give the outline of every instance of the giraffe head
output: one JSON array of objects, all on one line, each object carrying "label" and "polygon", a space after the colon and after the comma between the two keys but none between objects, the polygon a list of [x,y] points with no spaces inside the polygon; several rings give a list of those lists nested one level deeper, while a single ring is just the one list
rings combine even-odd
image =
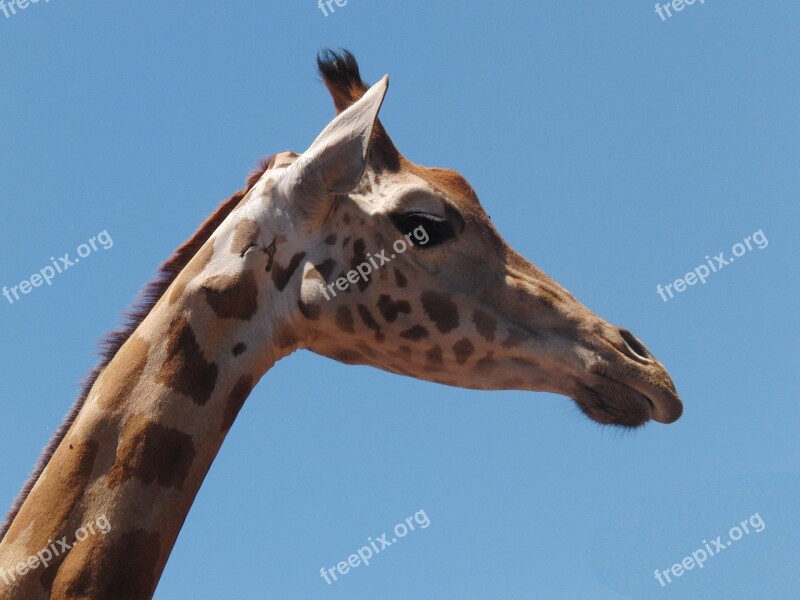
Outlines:
[{"label": "giraffe head", "polygon": [[[268,207],[250,228],[264,241],[241,244],[271,252],[277,252],[272,279],[283,293],[284,325],[280,337],[287,348],[305,348],[348,364],[362,364],[434,382],[473,389],[549,391],[572,397],[583,412],[598,423],[637,427],[652,419],[669,424],[680,417],[683,407],[666,370],[633,334],[611,325],[580,304],[568,291],[509,247],[494,227],[466,179],[451,170],[416,166],[399,153],[376,117],[389,84],[386,76],[370,89],[362,82],[355,59],[347,53],[321,56],[318,64],[338,114],[303,155],[282,154],[251,191],[249,201]],[[270,232],[262,231],[268,219]]]}]

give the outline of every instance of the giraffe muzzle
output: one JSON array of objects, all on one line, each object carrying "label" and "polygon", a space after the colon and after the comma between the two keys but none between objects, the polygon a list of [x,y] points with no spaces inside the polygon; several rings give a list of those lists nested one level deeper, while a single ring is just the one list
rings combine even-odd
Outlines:
[{"label": "giraffe muzzle", "polygon": [[683,408],[680,398],[674,390],[664,389],[642,391],[645,386],[642,382],[623,382],[599,373],[595,373],[596,378],[591,387],[584,387],[574,398],[583,411],[592,419],[604,424],[615,424],[630,427],[638,427],[651,420],[666,424],[674,422],[681,416]]},{"label": "giraffe muzzle", "polygon": [[683,410],[682,402],[666,369],[634,335],[627,330],[613,328],[608,334],[611,339],[610,349],[600,354],[595,364],[590,368],[591,378],[576,394],[574,399],[585,413],[592,419],[602,423],[615,424],[631,427],[638,427],[651,420],[667,424],[679,420]]}]

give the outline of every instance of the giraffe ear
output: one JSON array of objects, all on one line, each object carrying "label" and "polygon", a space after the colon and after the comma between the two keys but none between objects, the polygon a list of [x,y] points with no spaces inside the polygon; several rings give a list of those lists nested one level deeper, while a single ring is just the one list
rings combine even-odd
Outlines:
[{"label": "giraffe ear", "polygon": [[293,163],[284,179],[285,191],[309,217],[324,212],[331,196],[352,191],[359,184],[367,165],[367,157],[379,111],[388,88],[388,75],[374,85],[357,101],[336,116],[301,156]]}]

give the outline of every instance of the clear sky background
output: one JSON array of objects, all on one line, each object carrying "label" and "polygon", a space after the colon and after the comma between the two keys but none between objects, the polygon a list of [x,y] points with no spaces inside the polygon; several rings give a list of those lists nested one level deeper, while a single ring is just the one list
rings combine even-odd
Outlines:
[{"label": "clear sky background", "polygon": [[[417,163],[455,168],[469,179],[508,242],[610,322],[631,329],[670,370],[686,406],[681,421],[623,434],[586,421],[569,399],[549,394],[468,391],[425,383],[367,368],[348,367],[303,351],[283,360],[263,379],[238,418],[194,505],[155,596],[159,599],[446,599],[799,598],[800,592],[798,527],[800,388],[798,377],[798,201],[800,145],[799,3],[792,1],[699,0],[663,23],[650,0],[484,2],[352,0],[326,18],[313,2],[117,2],[50,0],[0,20],[0,285],[12,286],[105,229],[115,242],[12,305],[0,296],[0,504],[9,506],[92,365],[96,340],[112,326],[156,268],[242,181],[263,154],[305,149],[334,113],[315,71],[314,57],[322,46],[351,48],[370,82],[389,72],[392,82],[381,117],[400,150]],[[422,508],[431,522],[329,587],[318,574]],[[663,588],[653,577],[756,512],[766,525]],[[665,304],[655,291],[761,229],[769,246],[751,251]]]}]

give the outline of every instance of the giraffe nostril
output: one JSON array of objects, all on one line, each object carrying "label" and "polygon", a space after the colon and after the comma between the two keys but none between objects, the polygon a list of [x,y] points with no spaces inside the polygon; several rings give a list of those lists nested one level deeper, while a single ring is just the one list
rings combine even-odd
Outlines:
[{"label": "giraffe nostril", "polygon": [[628,331],[623,329],[619,329],[619,332],[628,349],[635,355],[632,358],[648,362],[652,362],[652,354],[647,349],[633,334]]}]

